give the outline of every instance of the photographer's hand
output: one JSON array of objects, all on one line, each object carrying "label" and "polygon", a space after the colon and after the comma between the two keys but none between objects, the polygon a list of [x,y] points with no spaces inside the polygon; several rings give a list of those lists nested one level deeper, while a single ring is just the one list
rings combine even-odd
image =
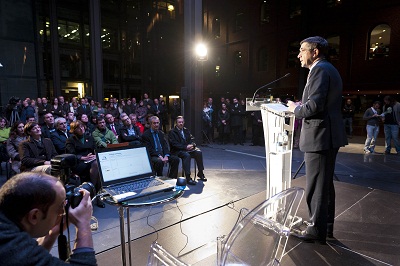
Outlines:
[{"label": "photographer's hand", "polygon": [[90,226],[90,222],[93,210],[89,192],[82,188],[79,193],[83,193],[83,197],[79,205],[75,208],[69,208],[69,218],[70,222],[76,226],[76,237],[75,244],[74,248],[87,247],[93,248],[93,243],[92,234]]}]

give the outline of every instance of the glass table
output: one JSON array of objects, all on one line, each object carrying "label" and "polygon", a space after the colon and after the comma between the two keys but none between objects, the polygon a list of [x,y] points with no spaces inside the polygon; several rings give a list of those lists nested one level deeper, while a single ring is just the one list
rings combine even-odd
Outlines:
[{"label": "glass table", "polygon": [[131,250],[130,225],[130,207],[140,207],[161,204],[177,199],[183,195],[184,190],[174,190],[159,192],[130,200],[119,203],[115,203],[110,197],[103,197],[101,200],[106,203],[118,207],[119,218],[120,222],[121,252],[122,250],[121,257],[123,266],[126,266],[126,260],[125,237],[125,228],[124,213],[126,213],[126,218],[128,242],[128,253],[129,265],[132,265]]}]

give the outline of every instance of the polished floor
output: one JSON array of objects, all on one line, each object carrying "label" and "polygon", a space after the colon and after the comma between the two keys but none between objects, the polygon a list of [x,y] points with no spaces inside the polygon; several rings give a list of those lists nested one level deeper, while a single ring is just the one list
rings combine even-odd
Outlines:
[{"label": "polished floor", "polygon": [[[205,162],[207,182],[200,182],[186,191],[182,197],[174,201],[150,207],[131,208],[130,213],[132,256],[132,265],[145,265],[150,245],[155,240],[177,257],[193,265],[215,265],[216,237],[229,233],[237,218],[238,212],[242,207],[253,208],[266,198],[265,149],[259,146],[251,146],[247,143],[243,146],[230,144],[226,145],[211,144],[202,147]],[[304,243],[290,237],[281,265],[400,265],[400,177],[400,155],[384,155],[383,140],[378,139],[376,154],[363,154],[363,137],[356,137],[349,140],[350,144],[339,151],[335,172],[336,178],[336,204],[335,241],[329,241],[327,245]],[[94,216],[99,220],[99,228],[94,233],[95,248],[99,265],[121,265],[120,229],[117,208],[109,205],[104,209],[94,207]],[[299,170],[297,177],[292,182],[292,186],[305,187],[304,167],[300,168],[304,155],[298,150],[293,150],[292,174]],[[303,201],[297,215],[307,218],[307,212]],[[52,253],[57,255],[56,246]]]}]

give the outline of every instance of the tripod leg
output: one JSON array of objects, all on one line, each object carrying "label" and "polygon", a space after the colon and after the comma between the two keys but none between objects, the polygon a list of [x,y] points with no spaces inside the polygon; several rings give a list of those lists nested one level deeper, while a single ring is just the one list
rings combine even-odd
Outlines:
[{"label": "tripod leg", "polygon": [[297,170],[292,179],[295,179],[299,172],[301,170],[305,163],[304,159],[303,161]]}]

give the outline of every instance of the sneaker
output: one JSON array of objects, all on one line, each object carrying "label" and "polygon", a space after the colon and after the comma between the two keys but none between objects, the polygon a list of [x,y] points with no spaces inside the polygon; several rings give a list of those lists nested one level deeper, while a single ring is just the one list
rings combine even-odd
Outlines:
[{"label": "sneaker", "polygon": [[367,154],[371,153],[372,152],[368,149],[364,149],[364,153]]}]

